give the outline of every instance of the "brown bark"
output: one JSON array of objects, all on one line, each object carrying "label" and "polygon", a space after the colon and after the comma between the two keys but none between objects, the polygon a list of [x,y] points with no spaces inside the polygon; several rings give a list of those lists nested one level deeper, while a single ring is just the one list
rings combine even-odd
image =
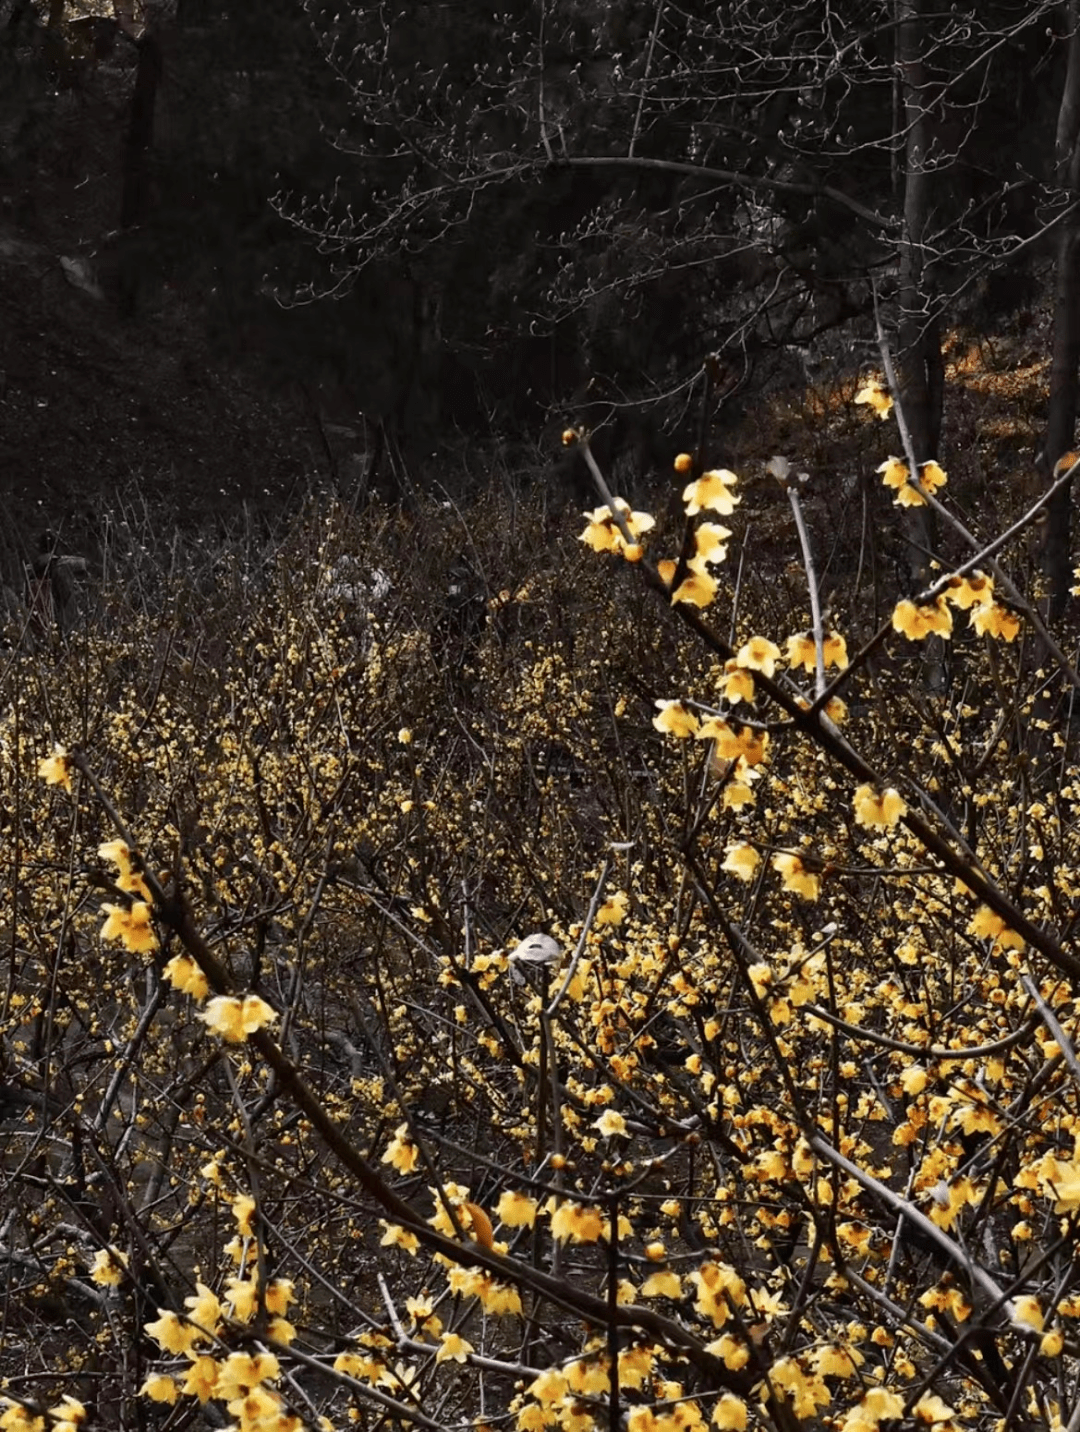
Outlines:
[{"label": "brown bark", "polygon": [[[933,201],[933,175],[927,164],[932,150],[933,127],[923,55],[925,46],[924,0],[897,0],[898,56],[903,96],[906,149],[903,226],[899,258],[899,321],[897,366],[900,383],[900,404],[912,438],[915,460],[920,464],[936,458],[941,426],[943,391],[943,371],[938,324],[933,311],[932,278],[924,247]],[[934,525],[929,507],[910,508],[906,521],[910,574],[916,586],[925,586],[930,575],[929,554],[934,544]]]},{"label": "brown bark", "polygon": [[[1057,254],[1052,356],[1046,434],[1039,462],[1048,476],[1061,456],[1074,447],[1080,378],[1080,209],[1075,209],[1061,224]],[[1068,65],[1058,117],[1055,158],[1058,182],[1065,190],[1069,204],[1080,205],[1080,0],[1071,0],[1069,7]],[[1066,486],[1050,501],[1042,565],[1049,589],[1049,615],[1053,619],[1064,613],[1072,584],[1071,535],[1072,490]]]}]

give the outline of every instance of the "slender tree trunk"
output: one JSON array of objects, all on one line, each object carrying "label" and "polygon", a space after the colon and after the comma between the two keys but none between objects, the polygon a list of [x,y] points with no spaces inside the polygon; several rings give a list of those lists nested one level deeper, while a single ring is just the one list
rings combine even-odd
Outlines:
[{"label": "slender tree trunk", "polygon": [[[920,464],[936,458],[942,419],[943,371],[938,323],[933,310],[932,282],[925,244],[933,204],[933,173],[926,167],[932,148],[934,122],[929,110],[929,97],[923,57],[925,48],[925,0],[897,0],[899,67],[902,82],[906,144],[903,229],[899,258],[899,321],[897,366],[900,383],[900,404],[912,437],[915,459]],[[934,544],[934,525],[929,507],[908,509],[907,526],[910,574],[916,586],[925,586],[930,573],[929,554]]]},{"label": "slender tree trunk", "polygon": [[[1057,254],[1052,359],[1046,435],[1040,459],[1048,478],[1059,458],[1073,449],[1080,383],[1080,209],[1067,217],[1061,225]],[[1080,203],[1080,0],[1071,0],[1068,10],[1069,39],[1067,72],[1059,110],[1055,151],[1056,176],[1070,203]],[[1064,613],[1072,585],[1071,530],[1072,491],[1065,487],[1050,502],[1042,565],[1049,589],[1049,615],[1054,620]]]},{"label": "slender tree trunk", "polygon": [[138,232],[148,217],[151,206],[151,156],[157,95],[163,75],[163,59],[160,44],[153,34],[147,30],[137,39],[138,63],[124,142],[120,226],[124,236],[121,243],[118,282],[120,309],[128,317],[134,317],[140,306],[140,296],[144,289],[149,259],[145,237]]}]

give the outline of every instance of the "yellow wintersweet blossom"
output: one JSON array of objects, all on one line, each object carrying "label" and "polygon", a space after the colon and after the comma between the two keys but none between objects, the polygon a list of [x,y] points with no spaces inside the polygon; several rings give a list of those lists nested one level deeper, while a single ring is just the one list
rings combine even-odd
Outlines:
[{"label": "yellow wintersweet blossom", "polygon": [[219,1370],[219,1363],[211,1356],[204,1354],[195,1358],[188,1369],[186,1379],[181,1390],[184,1395],[197,1397],[201,1404],[205,1404],[213,1394]]},{"label": "yellow wintersweet blossom", "polygon": [[888,419],[894,405],[894,400],[880,380],[873,378],[867,380],[855,395],[854,403],[869,406],[881,420]]},{"label": "yellow wintersweet blossom", "polygon": [[155,1321],[144,1324],[144,1331],[166,1352],[174,1354],[186,1354],[200,1338],[204,1336],[200,1329],[183,1320],[174,1312],[163,1309],[158,1309],[159,1316]]},{"label": "yellow wintersweet blossom", "polygon": [[60,1403],[48,1409],[49,1416],[55,1419],[52,1425],[52,1432],[69,1432],[86,1420],[88,1413],[83,1403],[69,1394],[65,1394],[62,1398]]},{"label": "yellow wintersweet blossom", "polygon": [[384,1232],[380,1242],[380,1247],[400,1247],[411,1255],[415,1255],[419,1248],[419,1240],[416,1234],[400,1225],[380,1219]]},{"label": "yellow wintersweet blossom", "polygon": [[119,1286],[129,1262],[128,1255],[112,1247],[96,1251],[94,1262],[90,1270],[91,1280],[101,1286]]},{"label": "yellow wintersweet blossom", "polygon": [[710,522],[701,522],[695,530],[695,559],[703,563],[721,564],[726,558],[727,552],[726,541],[732,537],[731,531],[722,525]]},{"label": "yellow wintersweet blossom", "polygon": [[680,1299],[683,1295],[682,1283],[680,1277],[672,1269],[664,1269],[651,1274],[642,1285],[639,1291],[640,1297],[664,1297],[676,1300]]},{"label": "yellow wintersweet blossom", "polygon": [[761,861],[761,856],[755,847],[745,842],[734,844],[728,848],[721,869],[736,876],[747,883],[752,880]]},{"label": "yellow wintersweet blossom", "polygon": [[146,1378],[138,1390],[138,1395],[145,1396],[153,1401],[169,1404],[174,1404],[179,1398],[180,1390],[173,1378],[166,1374],[152,1374]]},{"label": "yellow wintersweet blossom", "polygon": [[552,1237],[558,1242],[591,1243],[598,1241],[603,1233],[604,1222],[600,1209],[585,1206],[572,1202],[564,1202],[557,1207],[552,1215],[551,1222]]},{"label": "yellow wintersweet blossom", "polygon": [[[816,668],[816,644],[811,632],[802,632],[787,638],[787,659],[789,666],[795,668],[801,666],[806,672],[813,672]],[[822,647],[823,670],[835,665],[840,670],[846,669],[849,664],[845,637],[832,630],[823,640]]]},{"label": "yellow wintersweet blossom", "polygon": [[269,1352],[250,1354],[235,1351],[229,1355],[219,1369],[214,1395],[223,1400],[231,1400],[280,1375],[280,1365],[276,1356]]},{"label": "yellow wintersweet blossom", "polygon": [[741,499],[729,490],[739,481],[735,474],[725,469],[704,471],[701,477],[687,486],[683,493],[687,516],[692,517],[705,510],[715,511],[722,516],[730,516]]},{"label": "yellow wintersweet blossom", "polygon": [[753,702],[755,698],[755,689],[753,676],[748,670],[741,668],[735,660],[726,661],[721,682],[723,699],[733,705],[741,701]]},{"label": "yellow wintersweet blossom", "polygon": [[775,674],[777,660],[781,658],[781,650],[771,640],[756,635],[741,647],[734,658],[736,663],[740,668],[759,671],[769,679]]},{"label": "yellow wintersweet blossom", "polygon": [[[589,524],[578,539],[597,552],[627,553],[629,547],[637,543],[628,544],[611,508],[606,504],[583,514]],[[615,508],[624,520],[631,537],[635,539],[655,526],[655,519],[648,513],[632,511],[628,503],[622,498],[614,498]]]},{"label": "yellow wintersweet blossom", "polygon": [[1055,1199],[1054,1208],[1055,1213],[1068,1213],[1080,1208],[1080,1157],[1070,1162],[1064,1162],[1048,1154],[1040,1163],[1038,1171],[1040,1188],[1045,1195]]},{"label": "yellow wintersweet blossom", "polygon": [[613,1109],[606,1109],[593,1124],[602,1136],[607,1138],[627,1135],[627,1128],[624,1116]]},{"label": "yellow wintersweet blossom", "polygon": [[979,571],[974,571],[964,576],[953,576],[945,594],[948,600],[960,609],[967,610],[975,606],[984,606],[993,601],[994,584],[992,577]]},{"label": "yellow wintersweet blossom", "polygon": [[976,608],[971,614],[971,625],[978,635],[987,635],[1010,643],[1015,640],[1021,629],[1020,617],[995,601]]},{"label": "yellow wintersweet blossom", "polygon": [[874,828],[893,828],[908,809],[900,793],[890,787],[879,793],[870,784],[863,784],[856,790],[853,803],[856,823],[863,826]]},{"label": "yellow wintersweet blossom", "polygon": [[0,1416],[0,1429],[4,1432],[45,1432],[45,1418],[35,1414],[20,1403],[5,1397],[0,1399],[0,1408],[5,1409]]},{"label": "yellow wintersweet blossom", "polygon": [[231,1206],[231,1211],[236,1221],[240,1237],[250,1238],[255,1236],[255,1229],[253,1221],[256,1210],[256,1201],[251,1195],[240,1193],[234,1199]]},{"label": "yellow wintersweet blossom", "polygon": [[808,901],[815,901],[820,897],[821,883],[821,875],[808,869],[799,856],[793,853],[778,853],[772,856],[771,866],[781,876],[784,888],[796,894]]},{"label": "yellow wintersweet blossom", "polygon": [[383,1155],[381,1161],[390,1164],[400,1173],[407,1174],[415,1171],[419,1158],[419,1148],[412,1140],[407,1122],[397,1126],[394,1136]]},{"label": "yellow wintersweet blossom", "polygon": [[748,1416],[746,1403],[733,1393],[723,1393],[715,1404],[711,1420],[713,1425],[725,1432],[745,1432]]},{"label": "yellow wintersweet blossom", "polygon": [[840,1432],[875,1432],[881,1422],[897,1420],[902,1417],[905,1401],[903,1395],[881,1387],[870,1387],[856,1406],[849,1411],[840,1427]]},{"label": "yellow wintersweet blossom", "polygon": [[197,1293],[184,1299],[190,1320],[208,1336],[214,1335],[222,1318],[222,1310],[220,1301],[215,1293],[200,1281],[196,1283]]},{"label": "yellow wintersweet blossom", "polygon": [[1025,941],[1021,936],[1006,925],[1006,922],[987,905],[981,905],[976,911],[967,928],[967,933],[983,939],[993,939],[995,951],[1010,948],[1023,951]]},{"label": "yellow wintersweet blossom", "polygon": [[660,698],[655,703],[659,710],[659,714],[653,718],[653,726],[660,731],[684,739],[695,735],[699,726],[698,717],[678,700],[669,700]]},{"label": "yellow wintersweet blossom", "polygon": [[919,641],[932,634],[936,634],[946,638],[950,638],[953,626],[952,615],[943,596],[928,604],[920,605],[905,599],[898,603],[892,615],[892,625],[895,630],[913,641]]},{"label": "yellow wintersweet blossom", "polygon": [[690,1278],[697,1286],[696,1306],[699,1312],[708,1317],[716,1327],[723,1327],[731,1315],[732,1308],[740,1308],[746,1305],[747,1295],[745,1282],[732,1266],[706,1260],[698,1270],[690,1273]]},{"label": "yellow wintersweet blossom", "polygon": [[273,1008],[257,995],[250,994],[242,998],[230,996],[219,996],[210,1000],[199,1016],[213,1033],[218,1034],[226,1043],[242,1043],[251,1035],[279,1018]]},{"label": "yellow wintersweet blossom", "polygon": [[621,890],[612,894],[596,912],[595,921],[596,925],[605,925],[616,926],[621,924],[625,918],[628,906],[628,894]]},{"label": "yellow wintersweet blossom", "polygon": [[709,572],[703,558],[693,558],[686,564],[689,573],[672,593],[671,600],[672,604],[681,603],[691,604],[703,609],[711,605],[718,591],[718,582]]},{"label": "yellow wintersweet blossom", "polygon": [[40,760],[38,766],[38,776],[48,784],[61,786],[70,794],[72,790],[72,759],[64,746],[58,743],[53,748],[52,755]]},{"label": "yellow wintersweet blossom", "polygon": [[561,1369],[552,1367],[541,1372],[526,1389],[527,1393],[538,1402],[549,1404],[561,1402],[568,1390],[567,1378]]},{"label": "yellow wintersweet blossom", "polygon": [[[891,456],[876,469],[882,476],[884,485],[896,490],[895,504],[906,507],[925,506],[925,497],[918,487],[910,481],[910,474],[907,466],[901,459]],[[934,460],[921,465],[919,472],[919,482],[926,492],[932,493],[947,483],[947,475]]]},{"label": "yellow wintersweet blossom", "polygon": [[759,765],[764,761],[769,742],[769,733],[756,731],[752,727],[742,726],[736,731],[720,718],[711,718],[700,726],[699,739],[712,739],[714,743],[714,754],[723,760],[741,762],[739,774],[746,775],[746,769]]},{"label": "yellow wintersweet blossom", "polygon": [[107,918],[100,932],[102,940],[120,940],[128,950],[134,953],[148,953],[158,948],[159,942],[152,926],[152,914],[150,905],[143,901],[135,900],[129,909],[122,906],[103,904],[101,909]]},{"label": "yellow wintersweet blossom", "polygon": [[459,1363],[464,1363],[466,1359],[474,1350],[474,1346],[457,1333],[447,1332],[442,1335],[439,1348],[435,1357],[436,1364],[449,1360]]},{"label": "yellow wintersweet blossom", "polygon": [[208,980],[192,957],[187,954],[179,954],[168,961],[163,971],[164,977],[180,992],[189,994],[198,1001],[204,1000],[209,992]]},{"label": "yellow wintersweet blossom", "polygon": [[537,1214],[537,1206],[534,1200],[521,1192],[508,1190],[501,1194],[496,1209],[497,1218],[505,1228],[522,1227],[534,1227]]}]

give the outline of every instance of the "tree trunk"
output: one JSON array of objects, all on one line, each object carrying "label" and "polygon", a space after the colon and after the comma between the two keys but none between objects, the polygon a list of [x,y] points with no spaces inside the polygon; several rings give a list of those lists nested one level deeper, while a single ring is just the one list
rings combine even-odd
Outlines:
[{"label": "tree trunk", "polygon": [[[1048,478],[1058,460],[1074,447],[1080,373],[1080,211],[1075,210],[1061,224],[1057,253],[1052,358],[1046,435],[1039,461]],[[1058,117],[1055,158],[1058,183],[1065,189],[1067,201],[1075,205],[1080,201],[1080,0],[1071,0],[1069,7],[1069,46],[1067,71]],[[1063,614],[1073,585],[1070,535],[1072,497],[1071,488],[1066,486],[1050,502],[1042,565],[1049,589],[1049,616],[1054,620]]]},{"label": "tree trunk", "polygon": [[137,39],[138,63],[123,151],[120,227],[123,234],[119,248],[118,292],[121,311],[128,317],[134,317],[140,306],[140,295],[144,289],[150,257],[145,235],[136,232],[146,221],[151,208],[151,157],[156,99],[163,72],[163,60],[160,43],[148,30]]},{"label": "tree trunk", "polygon": [[[925,44],[924,0],[897,0],[898,54],[903,93],[906,146],[903,229],[899,255],[899,319],[897,367],[900,384],[899,402],[912,437],[915,461],[920,464],[936,458],[941,426],[943,395],[943,369],[938,322],[933,310],[932,279],[924,245],[932,207],[932,174],[926,164],[932,150],[933,128],[923,59]],[[907,526],[910,577],[919,589],[927,584],[935,533],[931,510],[925,506],[908,509]]]}]

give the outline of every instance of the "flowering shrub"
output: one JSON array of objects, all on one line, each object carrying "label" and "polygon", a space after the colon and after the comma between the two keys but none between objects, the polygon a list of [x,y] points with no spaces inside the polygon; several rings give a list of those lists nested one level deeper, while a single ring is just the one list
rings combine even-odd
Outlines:
[{"label": "flowering shrub", "polygon": [[[818,1427],[1067,1425],[1080,1353],[1080,1279],[1071,1256],[1080,1201],[1080,1119],[1072,933],[1080,791],[1066,728],[1035,712],[1051,681],[1080,682],[1007,568],[1008,550],[947,520],[941,469],[889,459],[884,485],[933,506],[956,553],[930,587],[894,603],[877,630],[853,639],[841,594],[824,614],[798,478],[784,479],[805,571],[806,609],[759,612],[727,573],[740,479],[680,454],[686,530],[675,535],[601,487],[578,548],[545,562],[536,536],[479,516],[471,538],[488,563],[486,621],[451,669],[438,652],[432,572],[407,579],[417,533],[402,534],[398,606],[376,612],[327,602],[327,572],[396,567],[388,531],[374,550],[334,512],[309,546],[266,559],[257,602],[165,603],[82,633],[49,655],[10,654],[1,724],[8,980],[3,1014],[7,1299],[3,1428],[119,1426],[211,1415],[251,1432],[362,1423],[684,1432],[700,1427]],[[909,653],[931,637],[956,645],[950,692],[920,694]],[[857,398],[886,421],[894,410],[885,384],[868,382]],[[438,561],[439,517],[423,535]]]}]

